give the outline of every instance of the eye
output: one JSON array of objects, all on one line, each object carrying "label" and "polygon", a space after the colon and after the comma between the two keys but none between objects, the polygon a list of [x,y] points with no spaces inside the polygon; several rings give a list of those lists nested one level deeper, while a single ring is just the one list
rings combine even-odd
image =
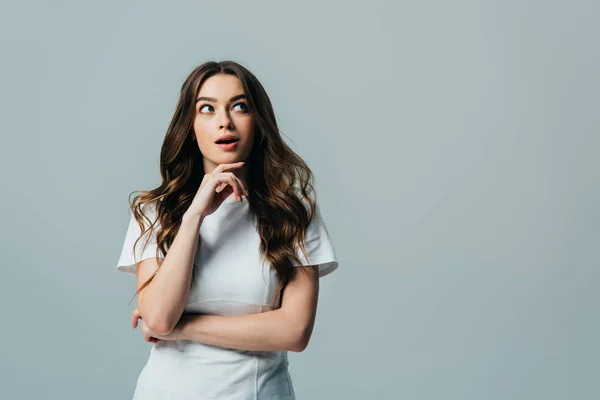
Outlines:
[{"label": "eye", "polygon": [[206,107],[211,107],[212,109],[212,105],[208,104],[204,104],[200,106],[199,111],[200,112],[202,113],[202,110]]},{"label": "eye", "polygon": [[234,108],[238,106],[243,106],[241,111],[246,112],[248,111],[248,107],[246,103],[242,102],[238,103],[234,106]]}]

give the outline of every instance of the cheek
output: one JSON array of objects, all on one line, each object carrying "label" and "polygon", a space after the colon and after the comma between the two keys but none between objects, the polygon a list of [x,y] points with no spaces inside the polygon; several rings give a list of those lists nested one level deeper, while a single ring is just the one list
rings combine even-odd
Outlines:
[{"label": "cheek", "polygon": [[210,131],[207,123],[199,119],[195,121],[193,126],[194,132],[196,139],[200,142],[204,142],[210,139]]},{"label": "cheek", "polygon": [[246,119],[239,120],[236,125],[241,133],[246,136],[247,139],[250,139],[252,135],[253,137],[254,127],[254,121],[250,118],[244,118]]},{"label": "cheek", "polygon": [[212,139],[207,124],[202,122],[196,121],[193,126],[196,143],[201,153],[206,157],[212,157],[211,152],[214,152],[215,150],[212,145]]}]

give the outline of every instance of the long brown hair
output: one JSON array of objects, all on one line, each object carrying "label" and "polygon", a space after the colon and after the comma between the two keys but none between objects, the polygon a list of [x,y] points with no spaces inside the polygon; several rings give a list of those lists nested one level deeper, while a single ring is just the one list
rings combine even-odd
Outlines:
[{"label": "long brown hair", "polygon": [[[134,252],[138,241],[145,235],[147,239],[145,245],[153,233],[157,244],[156,257],[165,256],[177,233],[184,213],[190,205],[204,176],[203,157],[196,142],[192,140],[196,96],[205,80],[217,74],[229,74],[238,77],[245,93],[254,122],[254,143],[247,160],[248,201],[260,238],[260,251],[279,279],[277,298],[281,300],[284,288],[292,277],[293,269],[292,260],[301,263],[294,249],[299,246],[306,258],[304,243],[306,230],[315,213],[316,205],[316,194],[314,188],[314,177],[309,167],[282,139],[271,102],[264,88],[255,76],[243,66],[233,61],[210,61],[196,67],[185,80],[181,88],[180,97],[163,142],[160,155],[160,168],[162,183],[155,189],[143,191],[130,202],[130,209],[142,232],[141,236],[135,241]],[[152,222],[142,210],[148,205],[155,210],[156,219]],[[154,278],[156,271],[136,292],[134,296],[139,294]],[[191,285],[195,284],[197,270],[193,269]]]}]

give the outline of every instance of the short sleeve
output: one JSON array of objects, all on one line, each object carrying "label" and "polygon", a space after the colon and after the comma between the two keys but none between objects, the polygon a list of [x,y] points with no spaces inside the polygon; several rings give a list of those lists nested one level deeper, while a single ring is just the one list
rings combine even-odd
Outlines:
[{"label": "short sleeve", "polygon": [[[298,257],[302,262],[300,265],[304,266],[313,265],[318,265],[319,277],[327,275],[337,269],[339,265],[333,246],[332,242],[321,214],[319,206],[317,202],[315,213],[307,229],[305,237],[305,248],[308,258],[306,258],[300,247],[297,247],[296,253]],[[296,261],[292,260],[293,266],[299,266]]]},{"label": "short sleeve", "polygon": [[[147,233],[137,243],[135,254],[135,259],[133,250],[135,242],[141,234],[140,228],[130,209],[129,211],[130,219],[119,259],[116,267],[118,271],[124,272],[128,274],[136,275],[137,271],[137,263],[145,259],[156,257],[156,253],[157,245],[155,233],[159,226],[158,222],[154,227],[147,245],[143,248],[149,233]],[[153,208],[144,207],[144,213],[153,223],[156,217]],[[147,225],[147,220],[143,222]],[[161,256],[159,252],[159,257]]]}]

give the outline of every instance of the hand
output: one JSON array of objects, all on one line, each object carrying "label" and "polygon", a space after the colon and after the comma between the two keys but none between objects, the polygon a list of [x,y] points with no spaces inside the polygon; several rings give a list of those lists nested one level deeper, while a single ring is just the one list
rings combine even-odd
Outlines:
[{"label": "hand", "polygon": [[131,320],[132,326],[135,329],[138,325],[138,320],[141,319],[140,328],[144,336],[145,341],[151,343],[158,343],[164,340],[174,340],[178,339],[177,335],[178,331],[174,330],[167,335],[159,335],[152,332],[143,319],[140,313],[138,308],[135,308],[132,314]]},{"label": "hand", "polygon": [[240,203],[242,200],[242,196],[247,196],[248,194],[241,181],[233,172],[227,172],[233,169],[237,169],[245,166],[244,161],[231,164],[219,164],[211,173],[205,174],[198,190],[190,206],[186,211],[187,214],[196,215],[200,217],[204,217],[213,213],[232,192],[235,193],[236,198]]}]

